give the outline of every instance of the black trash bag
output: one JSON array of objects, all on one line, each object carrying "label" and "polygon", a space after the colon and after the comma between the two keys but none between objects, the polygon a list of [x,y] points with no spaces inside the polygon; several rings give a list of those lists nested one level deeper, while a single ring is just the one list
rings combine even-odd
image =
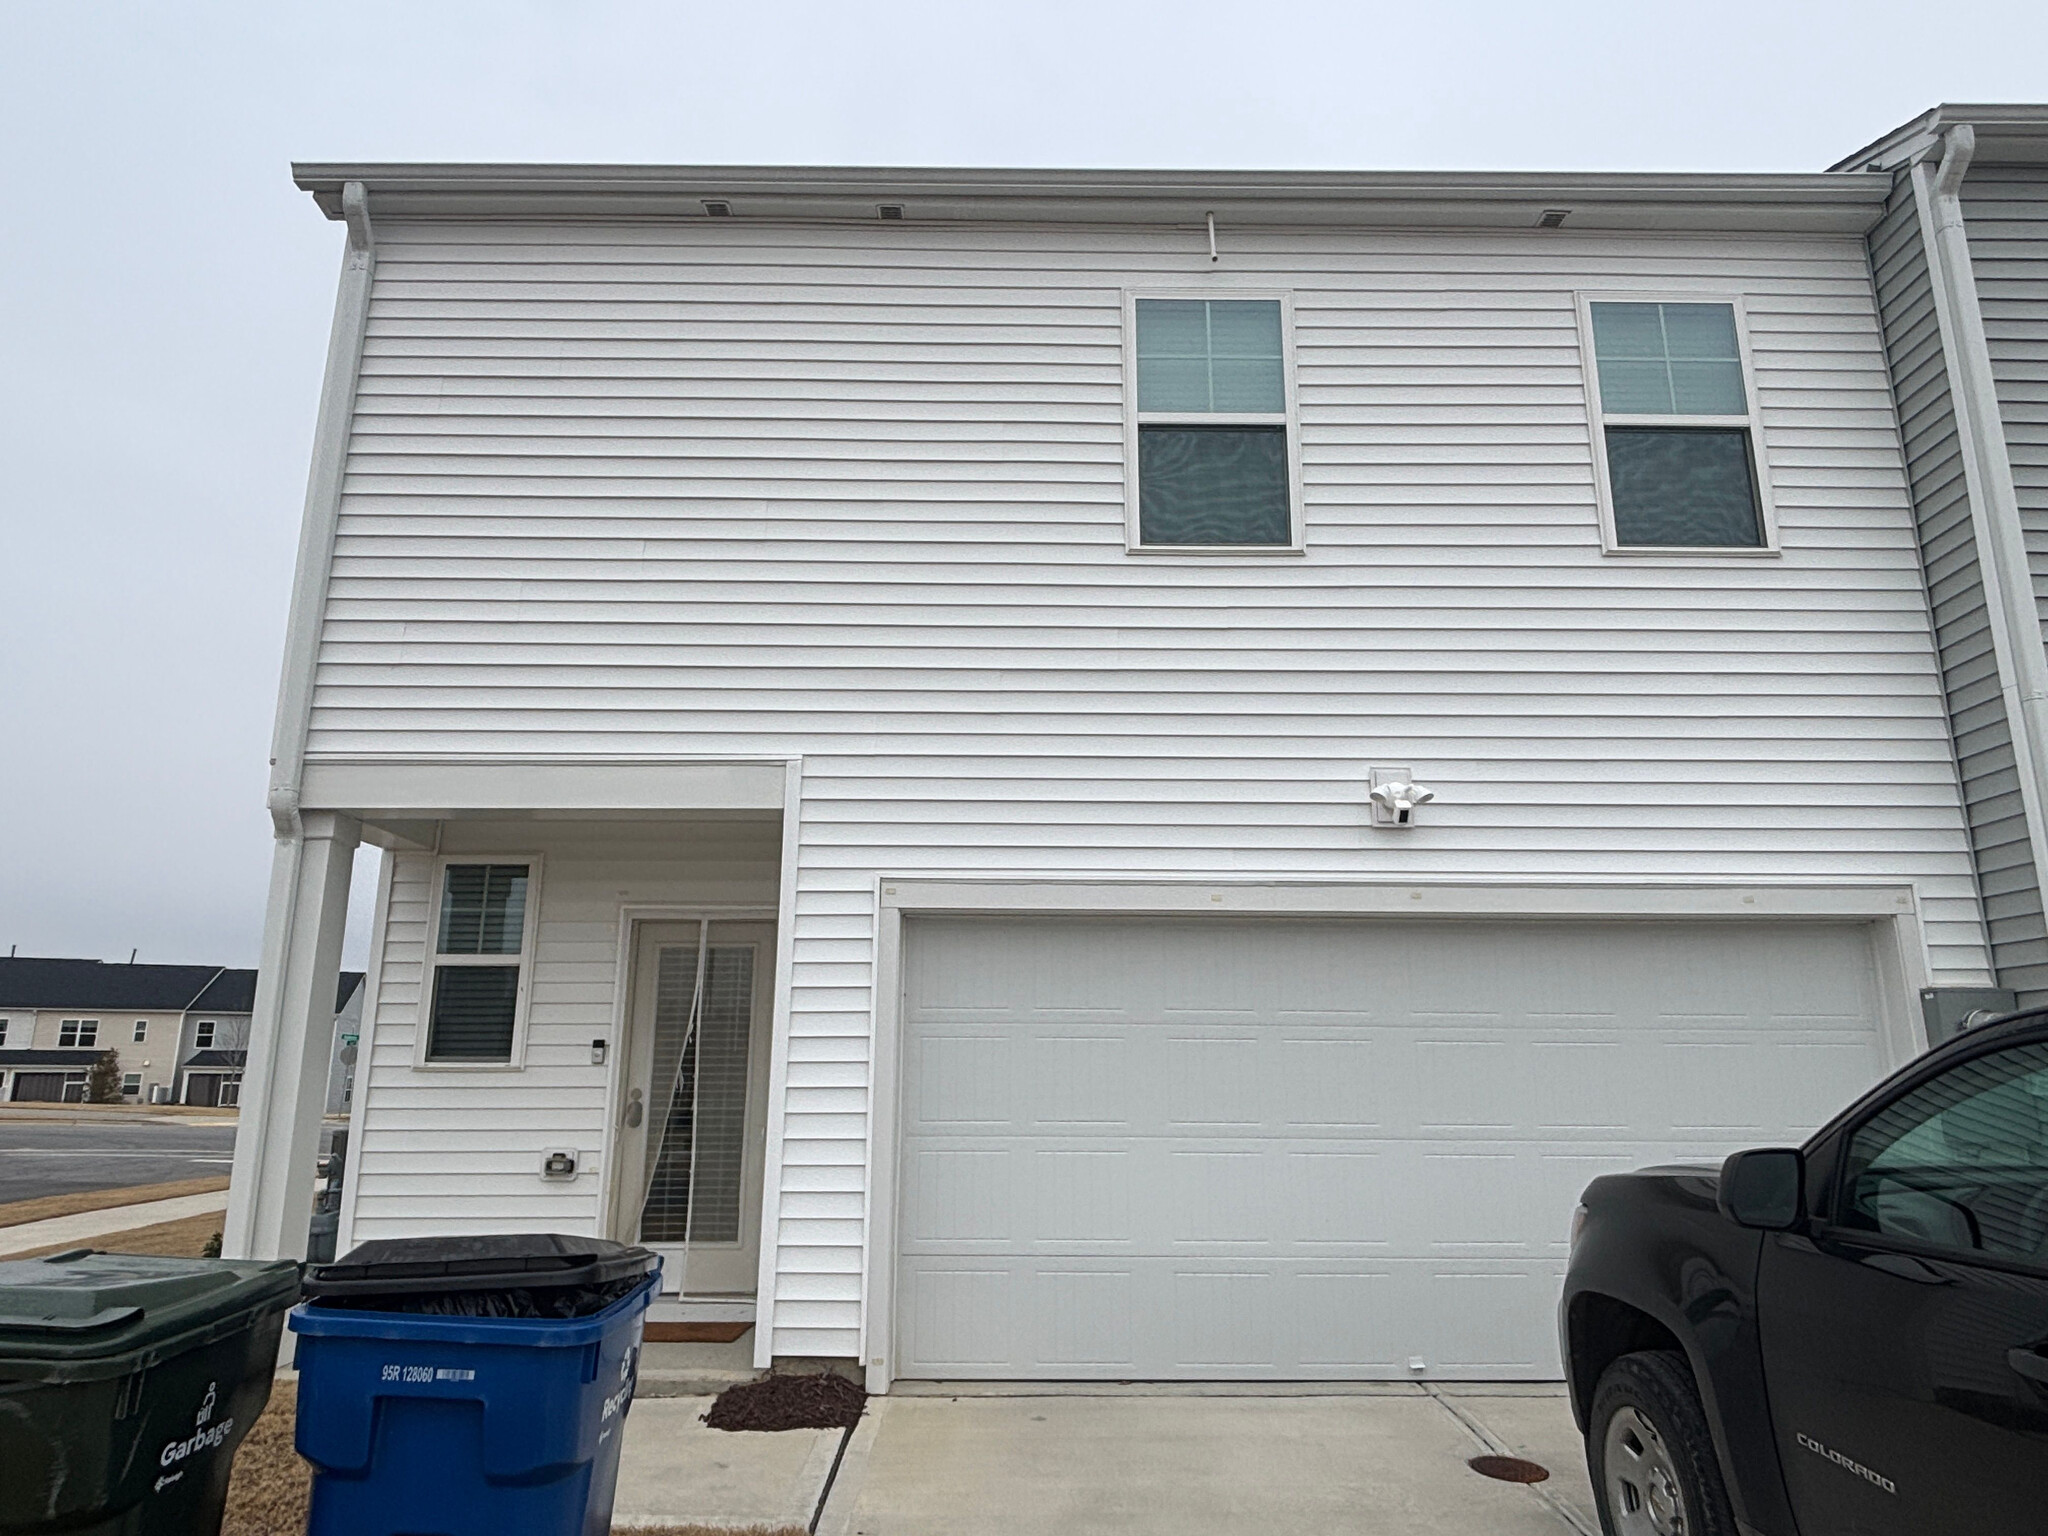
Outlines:
[{"label": "black trash bag", "polygon": [[435,1316],[521,1319],[574,1319],[596,1314],[629,1294],[643,1282],[636,1276],[596,1285],[540,1287],[375,1296],[341,1296],[317,1299],[312,1304],[324,1308]]}]

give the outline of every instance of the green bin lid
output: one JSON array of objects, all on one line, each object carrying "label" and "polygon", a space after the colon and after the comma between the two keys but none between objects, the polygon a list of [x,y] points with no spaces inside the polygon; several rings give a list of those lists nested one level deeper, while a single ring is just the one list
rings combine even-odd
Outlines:
[{"label": "green bin lid", "polygon": [[261,1312],[285,1310],[296,1298],[300,1267],[293,1261],[229,1261],[114,1254],[82,1249],[34,1259],[0,1261],[0,1379],[81,1379],[123,1374],[252,1324]]}]

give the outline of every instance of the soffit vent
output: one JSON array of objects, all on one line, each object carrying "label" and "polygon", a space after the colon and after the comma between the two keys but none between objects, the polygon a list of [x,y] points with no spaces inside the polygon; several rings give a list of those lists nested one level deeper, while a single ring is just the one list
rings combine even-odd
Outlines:
[{"label": "soffit vent", "polygon": [[705,199],[702,203],[706,215],[712,217],[732,217],[732,206],[729,201],[716,199]]},{"label": "soffit vent", "polygon": [[904,216],[904,204],[879,204],[877,210],[879,218],[885,220],[902,220]]},{"label": "soffit vent", "polygon": [[1542,211],[1536,225],[1541,228],[1554,229],[1563,225],[1571,210],[1567,209],[1547,209]]}]

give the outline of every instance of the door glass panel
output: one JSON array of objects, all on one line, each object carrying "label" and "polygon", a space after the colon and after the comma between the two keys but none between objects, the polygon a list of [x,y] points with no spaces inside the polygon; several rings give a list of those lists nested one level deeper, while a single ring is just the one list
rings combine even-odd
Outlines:
[{"label": "door glass panel", "polygon": [[[751,945],[710,945],[702,999],[695,998],[698,949],[694,944],[659,948],[655,990],[648,1189],[642,1202],[638,1240],[645,1243],[736,1243],[740,1238],[755,950]],[[689,1030],[694,998],[698,1008],[697,1029]]]},{"label": "door glass panel", "polygon": [[1975,1253],[2048,1265],[2048,1043],[2017,1046],[1962,1063],[1878,1112],[1852,1137],[1845,1172],[1842,1224],[1960,1253]]}]

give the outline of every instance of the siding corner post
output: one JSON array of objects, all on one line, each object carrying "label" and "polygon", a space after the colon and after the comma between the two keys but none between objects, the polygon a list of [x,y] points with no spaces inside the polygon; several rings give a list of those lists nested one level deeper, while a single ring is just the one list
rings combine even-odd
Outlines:
[{"label": "siding corner post", "polygon": [[1974,129],[1968,123],[1953,125],[1940,137],[1938,165],[1924,156],[1912,165],[1910,174],[1930,274],[1978,560],[1987,587],[1986,602],[2001,693],[2009,718],[2018,722],[2012,745],[2030,853],[2041,878],[2048,879],[2048,692],[2048,662],[2004,426],[1968,241],[1960,190],[1975,150]]}]

